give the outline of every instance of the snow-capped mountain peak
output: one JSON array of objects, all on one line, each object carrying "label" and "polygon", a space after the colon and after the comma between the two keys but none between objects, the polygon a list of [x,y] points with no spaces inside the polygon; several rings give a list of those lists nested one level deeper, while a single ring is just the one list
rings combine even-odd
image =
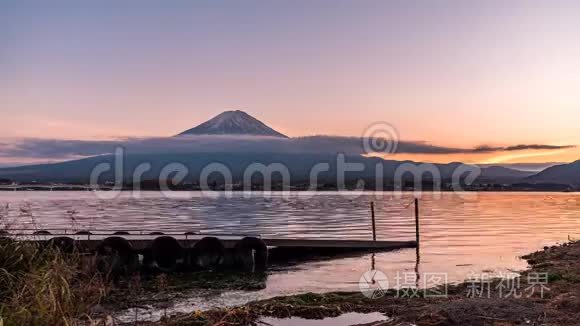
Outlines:
[{"label": "snow-capped mountain peak", "polygon": [[193,128],[180,133],[178,136],[187,135],[244,135],[281,137],[286,138],[288,137],[269,127],[260,121],[245,112],[238,110],[233,111],[226,111],[203,123]]}]

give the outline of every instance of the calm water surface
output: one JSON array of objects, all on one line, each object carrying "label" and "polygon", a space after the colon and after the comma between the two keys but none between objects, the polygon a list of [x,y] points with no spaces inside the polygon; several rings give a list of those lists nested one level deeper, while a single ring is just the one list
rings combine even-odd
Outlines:
[{"label": "calm water surface", "polygon": [[[100,200],[92,192],[0,192],[0,223],[16,227],[34,227],[38,229],[64,228],[69,229],[132,230],[193,231],[205,233],[239,233],[281,237],[371,239],[369,202],[375,200],[378,238],[385,240],[414,240],[413,195],[395,196],[385,193],[376,198],[373,194],[354,195],[294,193],[289,199],[279,195],[268,198],[256,196],[250,199],[238,194],[233,198],[193,196],[189,198],[166,198],[158,192],[143,192],[141,199],[134,199],[128,192],[113,200]],[[426,273],[446,273],[449,282],[462,281],[474,273],[488,272],[499,273],[522,270],[528,265],[518,257],[525,254],[559,242],[580,238],[580,193],[503,193],[424,194],[421,199],[421,249],[419,262],[414,249],[407,249],[374,255],[376,267],[393,280],[399,274],[418,270],[420,276]],[[371,254],[357,257],[305,263],[297,266],[274,270],[269,276],[264,290],[253,292],[208,293],[178,302],[174,308],[178,310],[200,309],[218,305],[239,304],[251,300],[287,294],[344,290],[357,290],[360,276],[371,267]]]}]

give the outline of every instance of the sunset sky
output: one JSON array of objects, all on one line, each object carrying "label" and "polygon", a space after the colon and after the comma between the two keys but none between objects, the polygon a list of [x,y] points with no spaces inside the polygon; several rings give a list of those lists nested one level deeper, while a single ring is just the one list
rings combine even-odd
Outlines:
[{"label": "sunset sky", "polygon": [[[480,146],[506,147],[523,144],[558,145],[580,145],[580,1],[173,1],[49,1],[1,1],[0,6],[0,142],[7,144],[27,138],[85,140],[170,136],[198,124],[225,110],[242,109],[288,136],[322,135],[361,136],[366,127],[377,121],[386,121],[396,127],[402,140],[471,149]],[[453,154],[397,154],[394,158],[441,162],[461,161],[482,163],[567,162],[580,159],[579,148],[568,148]],[[4,162],[22,162],[20,158],[3,157]]]}]

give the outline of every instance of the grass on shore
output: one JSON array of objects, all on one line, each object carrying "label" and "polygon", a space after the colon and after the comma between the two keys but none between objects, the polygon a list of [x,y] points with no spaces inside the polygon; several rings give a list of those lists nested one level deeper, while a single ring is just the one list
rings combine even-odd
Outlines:
[{"label": "grass on shore", "polygon": [[[244,325],[255,324],[262,315],[281,318],[296,317],[315,319],[338,316],[347,312],[379,312],[393,318],[389,323],[395,325],[411,324],[420,325],[577,325],[580,318],[580,241],[548,248],[526,256],[531,268],[520,276],[520,289],[530,286],[527,276],[533,273],[547,273],[549,277],[549,290],[543,295],[501,297],[498,293],[498,286],[502,280],[492,280],[490,297],[467,298],[468,282],[449,287],[448,296],[444,298],[397,298],[393,290],[380,299],[369,299],[358,293],[347,293],[307,294],[276,298],[255,302],[239,307],[196,312],[165,319],[151,325]],[[106,299],[120,302],[130,300],[126,293],[116,291],[102,274],[98,273],[89,259],[78,253],[66,254],[54,249],[28,242],[18,242],[0,238],[0,317],[4,325],[74,325],[93,324],[91,310]],[[195,274],[195,286],[214,284],[215,278],[207,279]],[[241,286],[239,280],[235,278],[225,283],[233,287]],[[169,286],[168,290],[174,292],[186,286],[179,283],[177,287]],[[262,279],[252,279],[257,286],[262,286]],[[151,292],[145,291],[143,298],[149,297]],[[157,286],[150,291],[160,291]],[[136,284],[139,289],[144,284]]]},{"label": "grass on shore", "polygon": [[108,287],[104,278],[87,264],[83,261],[83,257],[79,253],[66,254],[56,249],[44,247],[35,243],[27,242],[19,242],[4,238],[0,240],[0,318],[4,325],[76,325],[90,321],[90,308],[99,303],[106,294]]}]

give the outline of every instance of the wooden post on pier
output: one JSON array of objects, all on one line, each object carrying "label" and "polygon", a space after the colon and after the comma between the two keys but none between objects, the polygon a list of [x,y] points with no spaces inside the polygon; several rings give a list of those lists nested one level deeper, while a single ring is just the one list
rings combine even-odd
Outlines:
[{"label": "wooden post on pier", "polygon": [[376,227],[375,218],[374,203],[372,200],[370,203],[371,210],[372,224],[372,229],[373,241],[376,241]]},{"label": "wooden post on pier", "polygon": [[415,198],[415,218],[416,236],[416,240],[417,248],[419,248],[420,236],[420,231],[419,212],[419,202],[418,198]]}]

